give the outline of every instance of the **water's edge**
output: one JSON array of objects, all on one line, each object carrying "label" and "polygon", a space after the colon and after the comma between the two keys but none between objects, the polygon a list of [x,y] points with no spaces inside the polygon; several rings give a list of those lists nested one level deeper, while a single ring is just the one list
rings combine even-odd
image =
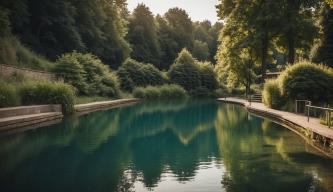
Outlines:
[{"label": "water's edge", "polygon": [[328,157],[332,159],[333,159],[333,154],[332,149],[329,144],[327,147],[327,143],[332,142],[333,142],[321,135],[316,134],[312,132],[308,129],[288,120],[280,116],[273,113],[271,113],[267,111],[256,110],[255,108],[248,108],[244,103],[240,102],[225,100],[218,99],[219,102],[221,102],[239,105],[243,107],[251,113],[257,116],[262,118],[266,118],[278,124],[279,124],[300,136],[302,138],[310,145]]}]

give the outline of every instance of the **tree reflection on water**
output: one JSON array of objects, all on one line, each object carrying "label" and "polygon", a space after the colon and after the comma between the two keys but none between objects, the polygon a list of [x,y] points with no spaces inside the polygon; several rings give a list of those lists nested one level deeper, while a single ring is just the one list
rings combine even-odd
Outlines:
[{"label": "tree reflection on water", "polygon": [[333,189],[333,166],[332,161],[321,155],[295,134],[268,120],[253,116],[241,107],[229,104],[221,104],[211,100],[186,100],[182,101],[168,101],[146,102],[131,106],[93,113],[79,118],[75,117],[69,118],[59,124],[35,130],[0,137],[0,191],[20,191],[24,190],[43,191],[136,191],[137,182],[143,183],[146,189],[154,190],[162,182],[166,181],[166,175],[172,175],[176,181],[185,185],[196,181],[196,177],[206,164],[216,164],[221,170],[220,182],[216,184],[228,191],[306,191],[310,189],[329,191]]}]

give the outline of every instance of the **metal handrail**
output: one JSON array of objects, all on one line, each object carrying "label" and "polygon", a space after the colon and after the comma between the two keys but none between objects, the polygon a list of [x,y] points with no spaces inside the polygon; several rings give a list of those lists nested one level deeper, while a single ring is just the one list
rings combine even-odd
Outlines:
[{"label": "metal handrail", "polygon": [[333,108],[326,107],[312,106],[311,103],[307,105],[304,106],[307,108],[307,113],[308,123],[310,120],[310,110],[311,108],[315,109],[319,109],[325,111],[326,113],[326,119],[328,127],[331,128],[332,124],[331,126],[331,112],[333,112]]}]

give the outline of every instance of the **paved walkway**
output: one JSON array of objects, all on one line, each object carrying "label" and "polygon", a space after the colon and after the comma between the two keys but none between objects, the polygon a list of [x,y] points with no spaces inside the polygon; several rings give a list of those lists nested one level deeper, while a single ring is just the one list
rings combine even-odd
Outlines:
[{"label": "paved walkway", "polygon": [[321,124],[320,125],[320,120],[317,118],[310,118],[310,119],[309,123],[306,116],[288,112],[276,110],[266,107],[264,104],[260,103],[252,102],[250,106],[247,100],[235,98],[222,98],[217,100],[230,103],[235,103],[243,105],[247,108],[254,111],[263,112],[277,117],[291,122],[301,127],[311,130],[311,131],[328,138],[333,139],[333,128],[327,128],[329,127]]}]

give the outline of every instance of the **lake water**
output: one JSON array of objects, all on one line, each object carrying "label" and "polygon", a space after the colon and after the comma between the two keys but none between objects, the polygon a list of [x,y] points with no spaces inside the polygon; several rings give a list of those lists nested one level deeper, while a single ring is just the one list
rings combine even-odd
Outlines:
[{"label": "lake water", "polygon": [[225,104],[212,100],[189,100],[185,101],[167,101],[145,102],[121,108],[116,108],[105,111],[92,113],[78,118],[72,117],[58,124],[34,130],[7,135],[0,136],[0,192],[7,192],[27,191],[36,192],[82,192],[139,191],[170,191],[174,192],[183,191],[213,191],[248,192],[261,191],[265,192],[284,191],[298,192],[333,191],[333,161],[317,151],[296,134],[285,128],[268,120],[257,117],[249,113],[242,107],[231,104]]}]

